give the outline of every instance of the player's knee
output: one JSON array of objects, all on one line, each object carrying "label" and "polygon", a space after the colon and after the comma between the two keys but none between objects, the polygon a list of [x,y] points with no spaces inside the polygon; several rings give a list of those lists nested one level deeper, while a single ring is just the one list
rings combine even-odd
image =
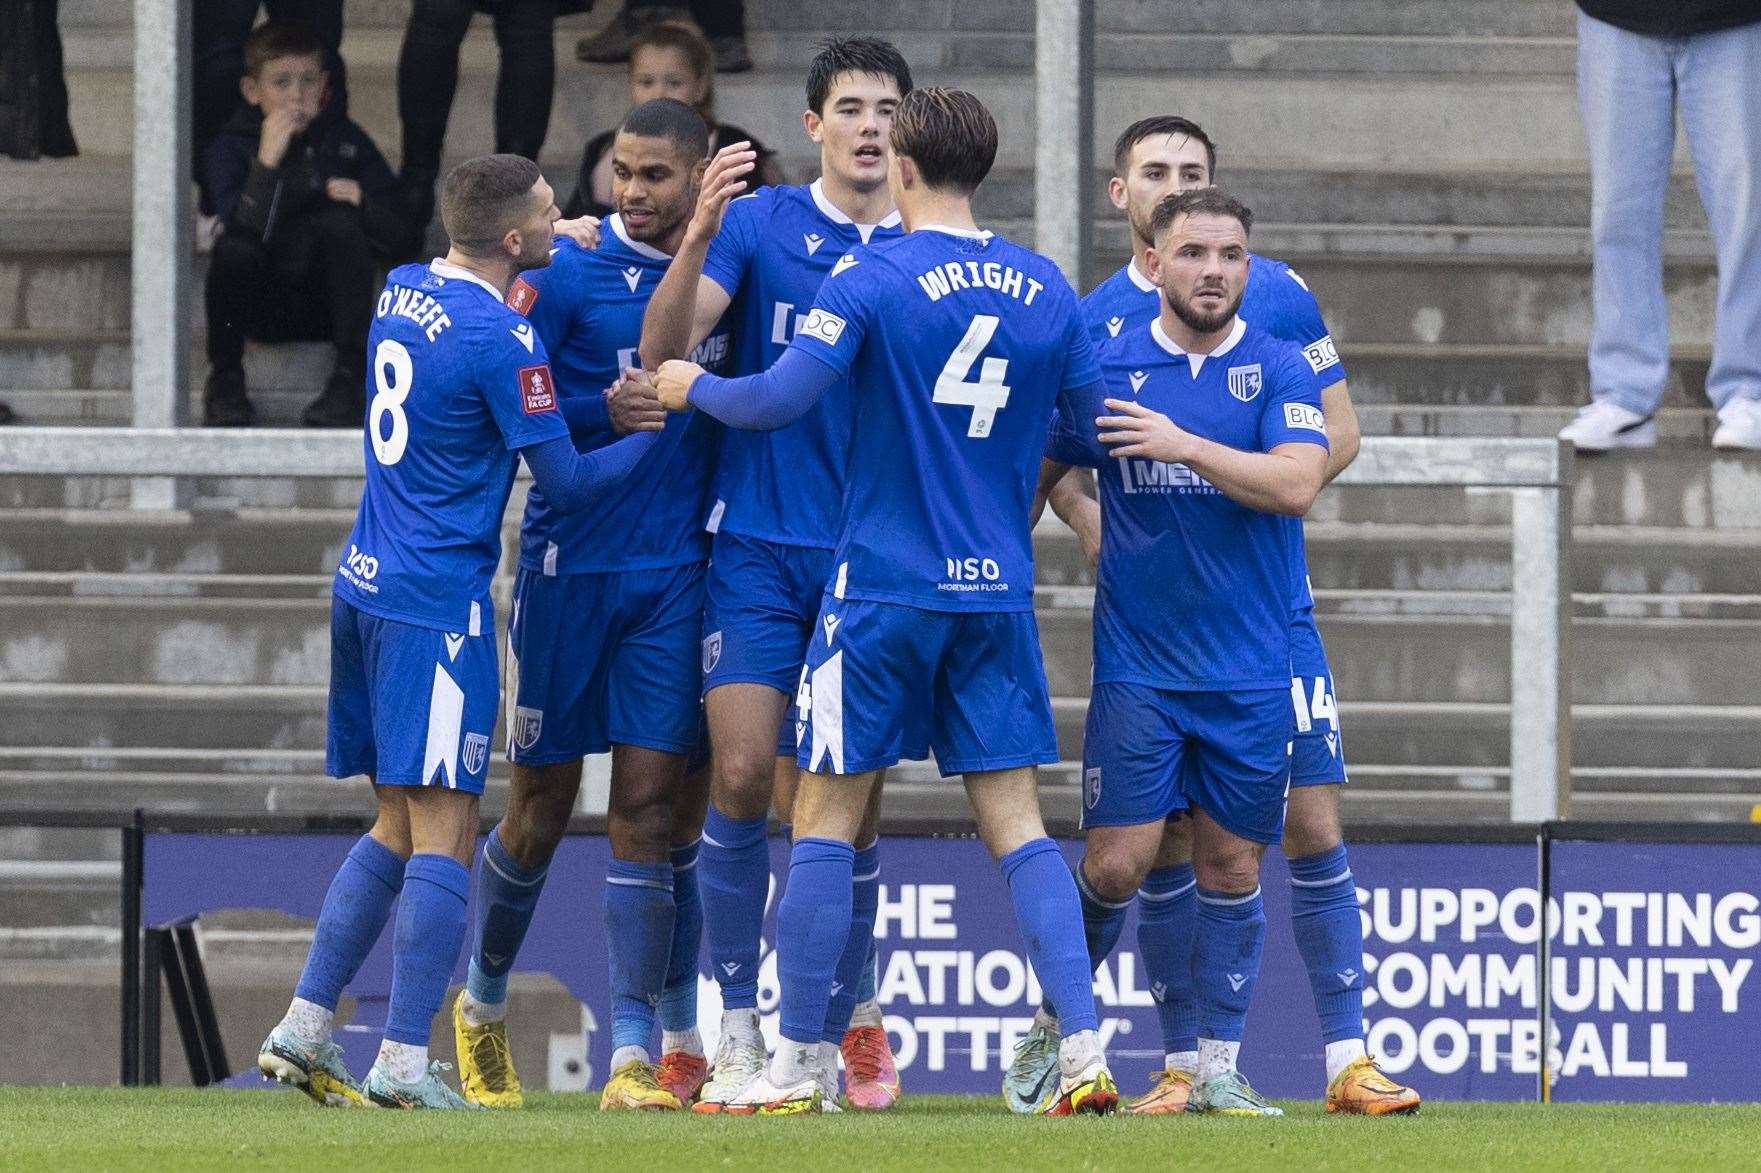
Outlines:
[{"label": "player's knee", "polygon": [[1287,858],[1302,858],[1332,851],[1344,841],[1338,817],[1336,786],[1316,786],[1293,790],[1287,810],[1282,846]]},{"label": "player's knee", "polygon": [[729,817],[747,819],[761,817],[769,813],[773,793],[774,753],[754,753],[738,749],[733,749],[726,753],[717,752],[714,763],[713,796],[717,809]]},{"label": "player's knee", "polygon": [[1259,883],[1259,853],[1243,840],[1226,844],[1210,845],[1194,854],[1193,864],[1196,878],[1200,886],[1211,891],[1229,894],[1245,894],[1251,892]]},{"label": "player's knee", "polygon": [[1120,846],[1104,846],[1091,843],[1081,867],[1083,876],[1091,890],[1102,899],[1112,903],[1131,899],[1147,873],[1152,860]]}]

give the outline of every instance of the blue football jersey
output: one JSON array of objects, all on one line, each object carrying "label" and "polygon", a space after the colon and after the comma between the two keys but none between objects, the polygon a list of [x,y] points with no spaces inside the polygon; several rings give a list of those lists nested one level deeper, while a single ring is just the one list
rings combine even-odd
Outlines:
[{"label": "blue football jersey", "polygon": [[[1317,302],[1304,280],[1285,263],[1251,253],[1249,273],[1238,314],[1257,328],[1300,347],[1322,390],[1348,377]],[[1160,292],[1137,267],[1134,258],[1083,298],[1083,313],[1095,345],[1146,325],[1160,313]],[[1284,521],[1291,531],[1293,655],[1299,675],[1325,675],[1328,668],[1312,616],[1313,608],[1301,519],[1291,518]]]},{"label": "blue football jersey", "polygon": [[[855,224],[825,197],[819,181],[803,186],[766,188],[732,201],[707,255],[703,272],[732,296],[736,352],[730,375],[761,373],[777,360],[805,319],[833,265],[857,246],[899,236],[898,213],[873,226]],[[837,544],[854,406],[849,388],[842,386],[829,390],[808,414],[785,428],[763,433],[727,429],[722,440],[712,527],[781,544],[829,548]]]},{"label": "blue football jersey", "polygon": [[[695,411],[669,416],[662,434],[625,479],[594,509],[565,514],[550,510],[536,484],[530,489],[521,531],[521,566],[549,574],[648,569],[687,564],[707,558],[707,538],[703,530],[721,426],[710,416]],[[599,396],[626,368],[641,367],[637,352],[646,305],[671,260],[669,254],[629,238],[619,216],[608,216],[599,248],[588,250],[563,237],[556,238],[550,267],[525,274],[510,289],[508,302],[528,318],[549,352],[562,396]],[[730,338],[724,322],[701,345],[692,359],[717,372],[726,362]]]},{"label": "blue football jersey", "polygon": [[1074,293],[1052,261],[991,234],[928,227],[887,243],[863,247],[840,259],[792,343],[847,378],[857,401],[833,591],[837,597],[899,603],[935,610],[1008,611],[1032,608],[1033,573],[1029,513],[1047,426],[1059,397],[1071,389],[1098,384],[1099,374]]},{"label": "blue football jersey", "polygon": [[568,435],[544,347],[529,323],[503,304],[499,290],[465,270],[437,260],[428,265],[405,265],[392,270],[377,301],[368,340],[367,413],[364,442],[366,474],[363,498],[333,586],[337,597],[370,614],[454,633],[478,635],[494,631],[489,587],[501,553],[500,527],[515,473],[518,449]]},{"label": "blue football jersey", "polygon": [[1174,690],[1231,691],[1290,687],[1290,532],[1286,518],[1238,505],[1186,465],[1112,457],[1098,438],[1095,417],[1107,414],[1103,398],[1132,399],[1163,414],[1189,432],[1243,451],[1264,452],[1284,443],[1326,444],[1318,385],[1299,349],[1238,319],[1226,342],[1206,357],[1185,353],[1154,320],[1102,345],[1099,355],[1107,390],[1059,414],[1047,452],[1055,460],[1098,468],[1104,523],[1095,605],[1095,681],[1140,684]]}]

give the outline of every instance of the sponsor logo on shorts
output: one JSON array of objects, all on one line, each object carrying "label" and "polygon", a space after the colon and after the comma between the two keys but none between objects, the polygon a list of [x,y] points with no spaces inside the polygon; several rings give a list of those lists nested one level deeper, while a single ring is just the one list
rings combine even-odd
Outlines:
[{"label": "sponsor logo on shorts", "polygon": [[516,748],[529,751],[536,743],[539,738],[544,714],[542,710],[521,706],[516,706],[511,724],[510,735]]},{"label": "sponsor logo on shorts", "polygon": [[701,647],[701,668],[704,673],[710,673],[719,662],[723,648],[723,633],[719,630],[711,633],[702,640]]},{"label": "sponsor logo on shorts", "polygon": [[830,346],[835,346],[847,326],[846,320],[817,307],[798,325],[797,333],[808,335]]},{"label": "sponsor logo on shorts", "polygon": [[545,363],[520,368],[518,372],[523,409],[526,415],[542,414],[556,410],[557,402],[553,377],[549,365]]},{"label": "sponsor logo on shorts", "polygon": [[1284,410],[1286,424],[1289,428],[1308,430],[1324,434],[1325,430],[1324,416],[1321,410],[1311,405],[1299,403],[1285,403]]},{"label": "sponsor logo on shorts", "polygon": [[471,775],[479,774],[487,763],[489,740],[487,734],[467,733],[462,740],[461,763],[465,773]]},{"label": "sponsor logo on shorts", "polygon": [[1255,363],[1242,366],[1229,368],[1227,374],[1228,388],[1232,396],[1243,402],[1251,401],[1259,394],[1263,384],[1262,369],[1261,364]]},{"label": "sponsor logo on shorts", "polygon": [[1097,766],[1085,769],[1083,779],[1083,798],[1085,809],[1093,810],[1097,806],[1101,792],[1102,768]]}]

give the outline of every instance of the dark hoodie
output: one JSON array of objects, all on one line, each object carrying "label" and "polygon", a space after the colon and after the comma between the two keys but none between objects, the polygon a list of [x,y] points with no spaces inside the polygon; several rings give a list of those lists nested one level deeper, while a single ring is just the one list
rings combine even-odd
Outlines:
[{"label": "dark hoodie", "polygon": [[265,167],[257,157],[263,119],[260,108],[242,105],[209,145],[202,161],[203,175],[226,231],[254,235],[267,245],[294,219],[315,215],[331,203],[324,189],[329,178],[355,179],[362,188],[361,215],[364,230],[376,253],[383,258],[402,257],[415,245],[415,233],[398,208],[396,177],[368,135],[349,119],[328,109],[291,141],[279,167]]}]

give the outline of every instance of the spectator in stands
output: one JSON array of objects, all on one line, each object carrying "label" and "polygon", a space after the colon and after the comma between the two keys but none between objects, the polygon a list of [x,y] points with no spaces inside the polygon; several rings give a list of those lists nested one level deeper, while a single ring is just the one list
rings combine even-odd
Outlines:
[{"label": "spectator in stands", "polygon": [[241,105],[239,79],[244,72],[244,46],[261,9],[266,10],[270,20],[290,20],[308,25],[324,46],[329,91],[327,104],[346,116],[347,110],[346,77],[340,53],[344,0],[199,0],[192,8],[192,38],[194,49],[192,68],[192,155],[200,191],[200,210],[208,216],[214,213],[212,198],[202,174],[202,163],[209,145]]},{"label": "spectator in stands", "polygon": [[68,95],[63,72],[63,55],[57,20],[57,0],[12,0],[0,5],[0,153],[27,160],[42,157],[66,157],[78,154],[69,119]]},{"label": "spectator in stands", "polygon": [[403,155],[400,179],[409,219],[424,231],[433,215],[434,191],[458,78],[460,48],[476,10],[491,15],[500,58],[494,109],[495,152],[518,154],[537,161],[548,131],[555,80],[554,21],[560,15],[582,11],[591,6],[591,0],[414,0],[401,48],[397,76],[398,109],[403,131]]},{"label": "spectator in stands", "polygon": [[255,421],[241,365],[246,337],[262,341],[330,340],[336,347],[334,374],[301,418],[310,427],[358,427],[362,421],[364,353],[376,285],[376,261],[396,258],[413,247],[413,233],[399,211],[394,174],[367,134],[344,116],[324,106],[323,44],[307,25],[272,20],[256,29],[244,44],[243,105],[209,145],[202,168],[224,228],[212,254],[206,289],[210,371],[205,394],[205,422],[210,426],[246,426]]},{"label": "spectator in stands", "polygon": [[712,47],[716,71],[727,73],[750,71],[752,64],[745,38],[743,0],[691,0],[688,5],[661,0],[627,0],[623,11],[595,36],[583,38],[577,44],[577,59],[594,63],[616,63],[628,60],[640,32],[659,23],[689,19],[703,30]]},{"label": "spectator in stands", "polygon": [[1667,315],[1662,277],[1663,207],[1672,167],[1677,113],[1685,127],[1700,193],[1715,244],[1717,279],[1716,329],[1706,391],[1719,415],[1714,447],[1761,449],[1761,5],[1752,0],[1705,0],[1668,4],[1647,0],[1579,0],[1578,84],[1591,165],[1593,258],[1592,325],[1589,362],[1592,401],[1560,435],[1583,450],[1652,446],[1669,366]]},{"label": "spectator in stands", "polygon": [[[664,22],[648,26],[634,38],[628,66],[631,107],[659,98],[670,98],[694,107],[712,129],[710,154],[734,142],[749,141],[760,156],[753,186],[782,184],[787,181],[773,154],[741,127],[718,123],[714,111],[714,70],[711,46],[695,26],[684,22]],[[575,190],[562,213],[567,218],[610,215],[613,175],[610,149],[616,130],[606,130],[586,143]]]}]

